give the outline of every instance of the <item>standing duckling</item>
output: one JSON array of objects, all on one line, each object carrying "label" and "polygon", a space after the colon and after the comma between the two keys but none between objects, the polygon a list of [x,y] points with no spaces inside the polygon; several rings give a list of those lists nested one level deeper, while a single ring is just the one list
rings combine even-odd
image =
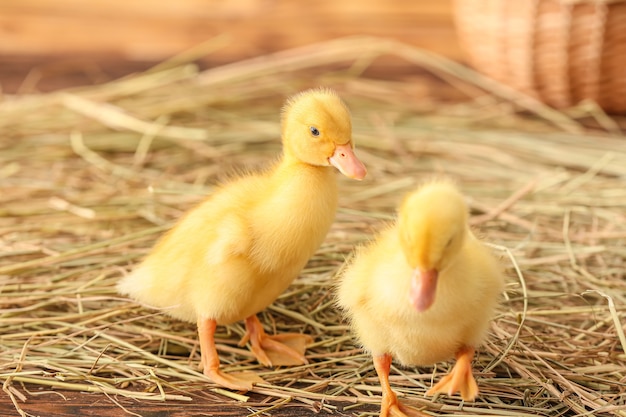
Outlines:
[{"label": "standing duckling", "polygon": [[483,340],[504,284],[499,264],[490,251],[473,235],[468,226],[468,210],[463,197],[453,183],[447,180],[437,180],[425,184],[406,197],[400,208],[397,222],[387,229],[374,241],[359,250],[340,278],[338,290],[338,303],[345,311],[359,340],[371,353],[382,388],[381,416],[405,416],[397,399],[389,384],[389,374],[392,358],[396,358],[404,365],[430,365],[456,356],[457,361],[450,373],[428,391],[428,395],[443,393],[451,395],[459,391],[464,400],[473,400],[479,391],[472,373],[471,364],[475,349]]},{"label": "standing duckling", "polygon": [[209,198],[186,214],[173,229],[163,236],[140,266],[119,282],[118,290],[146,304],[160,308],[174,317],[197,323],[203,372],[216,383],[231,389],[250,390],[253,383],[247,379],[223,373],[220,369],[214,338],[216,327],[245,319],[246,333],[240,344],[250,342],[252,352],[261,363],[267,366],[282,364],[306,363],[304,347],[308,337],[300,334],[267,335],[256,315],[276,299],[293,281],[323,241],[335,217],[339,195],[333,166],[348,177],[360,180],[366,175],[366,168],[354,154],[349,110],[336,93],[328,89],[314,89],[300,93],[287,101],[282,114],[282,130],[283,154],[279,161],[266,171],[240,177],[224,185]]}]

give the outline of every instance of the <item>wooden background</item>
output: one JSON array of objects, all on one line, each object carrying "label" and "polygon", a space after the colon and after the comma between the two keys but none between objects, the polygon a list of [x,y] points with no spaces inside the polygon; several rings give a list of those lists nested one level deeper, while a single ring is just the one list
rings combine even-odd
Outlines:
[{"label": "wooden background", "polygon": [[4,0],[0,2],[0,82],[5,92],[17,90],[30,70],[37,69],[36,79],[39,89],[47,90],[67,84],[94,83],[135,70],[139,70],[216,36],[228,36],[227,44],[204,60],[204,65],[216,65],[279,50],[349,35],[372,35],[393,38],[433,51],[454,59],[463,59],[453,26],[452,0],[326,0],[308,1],[270,0],[183,0],[156,2],[152,0]]}]

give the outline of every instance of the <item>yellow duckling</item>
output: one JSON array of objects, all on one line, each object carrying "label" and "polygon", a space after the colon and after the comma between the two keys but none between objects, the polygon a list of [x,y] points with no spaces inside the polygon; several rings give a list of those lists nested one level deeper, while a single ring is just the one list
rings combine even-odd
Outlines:
[{"label": "yellow duckling", "polygon": [[404,365],[430,365],[456,356],[457,361],[450,373],[428,391],[428,395],[443,393],[450,395],[460,391],[463,400],[473,400],[479,391],[472,373],[471,365],[475,348],[483,341],[504,284],[499,264],[490,251],[473,235],[468,226],[468,210],[463,197],[453,183],[447,180],[437,180],[425,184],[406,197],[400,208],[397,222],[387,229],[374,241],[357,252],[352,262],[341,276],[338,289],[338,303],[345,311],[359,340],[371,353],[382,388],[381,416],[405,416],[397,399],[389,384],[389,374],[392,358],[396,358]]},{"label": "yellow duckling", "polygon": [[354,154],[349,110],[336,93],[328,89],[312,89],[290,98],[284,107],[281,120],[283,149],[282,158],[267,171],[240,177],[224,185],[209,198],[186,214],[158,243],[136,270],[119,282],[118,290],[146,304],[160,308],[174,317],[197,323],[201,350],[201,363],[204,373],[216,383],[229,388],[247,390],[253,386],[250,380],[223,373],[219,368],[219,360],[214,341],[215,327],[245,319],[246,333],[241,344],[250,342],[252,352],[261,363],[267,366],[282,364],[308,363],[304,356],[305,342],[311,338],[300,334],[266,335],[256,315],[276,299],[293,281],[323,241],[335,217],[338,195],[334,167],[348,177],[360,180],[366,175],[365,167]]}]

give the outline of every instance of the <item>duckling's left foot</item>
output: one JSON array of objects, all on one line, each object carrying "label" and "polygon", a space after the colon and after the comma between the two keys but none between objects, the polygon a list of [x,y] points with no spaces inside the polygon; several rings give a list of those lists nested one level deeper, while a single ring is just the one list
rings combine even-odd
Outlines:
[{"label": "duckling's left foot", "polygon": [[270,336],[266,334],[261,323],[255,315],[249,317],[245,319],[246,333],[238,344],[241,346],[245,345],[249,340],[251,344],[251,350],[258,360],[265,366],[273,366],[286,365],[286,366],[307,364],[308,362],[304,355],[307,344],[312,342],[312,337],[305,335],[292,333]]},{"label": "duckling's left foot", "polygon": [[474,348],[468,347],[463,347],[457,352],[456,357],[457,361],[450,373],[428,391],[426,395],[433,395],[439,393],[443,393],[448,395],[452,395],[457,392],[461,392],[461,397],[466,401],[473,401],[479,393],[477,384],[472,374],[471,364],[474,354]]}]

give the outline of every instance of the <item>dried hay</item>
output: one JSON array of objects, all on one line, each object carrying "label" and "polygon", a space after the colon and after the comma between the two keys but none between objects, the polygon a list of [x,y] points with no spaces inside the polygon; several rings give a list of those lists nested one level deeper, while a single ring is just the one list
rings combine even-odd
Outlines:
[{"label": "dried hay", "polygon": [[[260,316],[269,330],[306,332],[316,339],[308,351],[311,365],[270,370],[257,364],[247,350],[235,346],[243,332],[242,324],[219,328],[218,340],[222,363],[228,371],[254,370],[269,382],[250,393],[257,403],[241,403],[242,414],[257,415],[290,405],[341,415],[377,415],[380,389],[370,358],[356,346],[333,303],[330,283],[350,251],[390,218],[401,195],[430,173],[444,173],[458,179],[471,204],[474,228],[500,251],[509,281],[500,313],[493,323],[492,336],[476,358],[475,369],[482,394],[474,404],[462,404],[459,398],[429,398],[423,394],[450,364],[429,368],[393,369],[392,385],[405,402],[435,415],[566,416],[626,415],[626,341],[624,337],[626,233],[626,142],[617,122],[590,106],[559,113],[452,62],[392,41],[353,37],[198,72],[191,61],[216,45],[211,43],[152,70],[103,85],[53,93],[4,98],[0,103],[0,377],[18,412],[34,388],[104,393],[121,408],[124,396],[140,401],[200,401],[209,404],[235,404],[249,397],[219,389],[196,370],[199,354],[195,328],[117,296],[113,286],[147,251],[158,236],[230,171],[266,164],[279,150],[278,110],[284,97],[308,86],[323,84],[337,88],[353,110],[355,142],[370,174],[362,184],[340,178],[341,202],[336,222],[325,242],[292,287]],[[469,94],[462,104],[420,97],[420,88],[410,81],[375,80],[361,73],[381,55],[397,55],[429,71]]]}]

